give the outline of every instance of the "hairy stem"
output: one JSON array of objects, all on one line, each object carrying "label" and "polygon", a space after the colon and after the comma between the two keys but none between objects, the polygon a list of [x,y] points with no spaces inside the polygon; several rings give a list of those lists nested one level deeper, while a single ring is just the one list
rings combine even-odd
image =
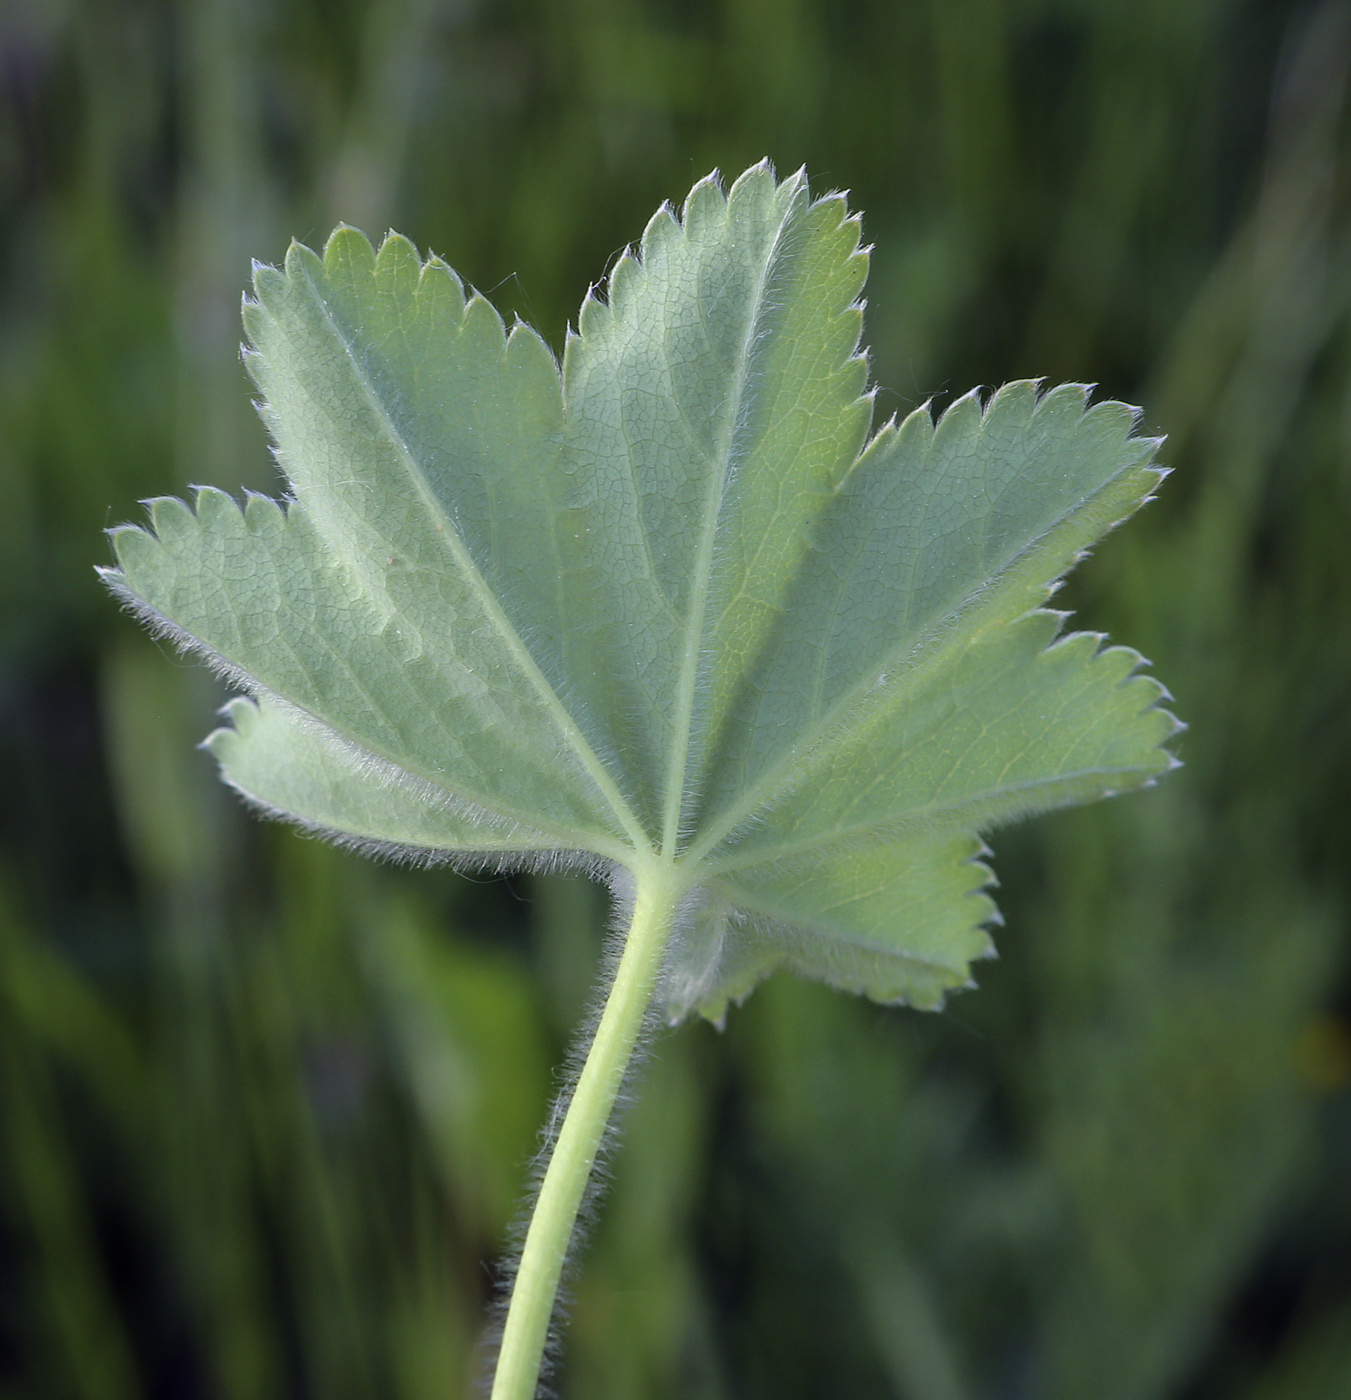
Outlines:
[{"label": "hairy stem", "polygon": [[680,895],[671,866],[656,862],[638,877],[634,910],[625,945],[604,1010],[573,1093],[534,1208],[512,1292],[490,1400],[533,1400],[560,1278],[578,1212],[621,1084],[634,1050],[660,968]]}]

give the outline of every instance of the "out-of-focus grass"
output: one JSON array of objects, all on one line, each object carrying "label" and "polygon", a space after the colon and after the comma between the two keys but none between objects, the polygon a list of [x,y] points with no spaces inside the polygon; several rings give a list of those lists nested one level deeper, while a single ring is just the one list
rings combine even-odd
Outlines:
[{"label": "out-of-focus grass", "polygon": [[92,580],[100,528],[134,514],[136,498],[198,482],[276,486],[237,355],[237,304],[252,256],[279,259],[291,234],[316,243],[337,220],[402,229],[558,342],[584,288],[651,212],[715,165],[731,173],[763,155],[853,193],[875,248],[868,326],[883,412],[1022,374],[1090,380],[1142,404],[1177,471],[1160,500],[1071,584],[1083,620],[1138,643],[1176,690],[1186,767],[1155,793],[995,837],[1008,924],[981,990],[936,1018],[889,1012],[776,978],[717,1034],[694,1026],[657,1039],[580,1275],[558,1385],[579,1398],[895,1396],[911,1400],[1298,1400],[1351,1393],[1345,1336],[1351,1285],[1351,1071],[1345,965],[1351,678],[1351,374],[1347,79],[1351,25],[1345,4],[993,0],[467,3],[463,0],[12,0],[0,16],[0,555],[8,588],[0,633],[0,1397],[444,1397],[472,1394],[485,1309],[562,1055],[598,965],[604,899],[562,876],[510,882],[380,869],[244,817],[195,749],[223,692],[123,621]]}]

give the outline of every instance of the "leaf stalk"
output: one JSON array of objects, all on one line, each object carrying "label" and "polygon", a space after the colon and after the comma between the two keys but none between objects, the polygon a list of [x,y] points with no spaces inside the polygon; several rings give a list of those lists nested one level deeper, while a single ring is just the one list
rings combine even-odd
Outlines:
[{"label": "leaf stalk", "polygon": [[617,1097],[638,1040],[657,979],[684,885],[673,863],[656,861],[638,874],[634,908],[622,955],[602,1014],[566,1112],[533,1210],[511,1295],[490,1400],[534,1400],[556,1297],[577,1216]]}]

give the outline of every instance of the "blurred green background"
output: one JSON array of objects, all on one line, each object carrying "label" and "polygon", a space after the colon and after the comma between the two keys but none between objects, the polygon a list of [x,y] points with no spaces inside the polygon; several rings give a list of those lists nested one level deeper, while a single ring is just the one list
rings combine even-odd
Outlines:
[{"label": "blurred green background", "polygon": [[196,748],[225,694],[210,677],[144,636],[96,586],[102,527],[138,516],[137,499],[199,482],[277,489],[238,354],[238,302],[252,258],[279,260],[290,236],[320,243],[336,221],[401,229],[558,343],[584,291],[656,208],[715,166],[732,175],[762,156],[852,194],[875,250],[867,328],[883,413],[1021,375],[1088,380],[1143,407],[1176,472],[1156,505],[1102,548],[1066,591],[1081,620],[1142,648],[1175,692],[1187,766],[1157,791],[997,834],[1003,958],[940,1017],[890,1011],[776,977],[718,1032],[691,1025],[656,1041],[580,1274],[555,1382],[563,1397],[642,1400],[1305,1400],[1351,1396],[1351,320],[1351,4],[1327,0],[8,0],[0,8],[0,1370],[3,1400],[448,1400],[476,1393],[484,1313],[568,1039],[586,1003],[607,911],[597,890],[565,878],[477,879],[375,866],[246,817]]}]

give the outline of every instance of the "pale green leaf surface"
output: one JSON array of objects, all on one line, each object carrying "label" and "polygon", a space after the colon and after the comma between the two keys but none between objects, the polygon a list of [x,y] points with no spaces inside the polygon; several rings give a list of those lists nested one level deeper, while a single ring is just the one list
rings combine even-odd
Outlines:
[{"label": "pale green leaf surface", "polygon": [[604,300],[588,295],[560,368],[532,330],[511,330],[445,266],[392,235],[376,254],[358,232],[339,229],[320,258],[296,245],[281,270],[260,266],[245,314],[252,368],[293,500],[235,502],[218,491],[151,503],[151,528],[113,531],[118,567],[108,579],[154,625],[208,654],[251,692],[209,741],[227,779],[259,805],[342,839],[417,854],[523,860],[567,852],[635,868],[654,858],[680,862],[690,889],[664,979],[669,1012],[716,1016],[779,963],[881,1000],[936,1007],[988,951],[992,906],[978,832],[1031,812],[1143,785],[1173,763],[1164,746],[1177,728],[1135,654],[1081,633],[1057,640],[1061,619],[1039,607],[1084,550],[1146,499],[1161,474],[1121,404],[1087,405],[1083,388],[1009,384],[986,403],[967,395],[935,424],[926,409],[867,438],[872,406],[858,344],[866,258],[841,197],[812,201],[800,174],[778,184],[762,164],[724,193],[712,178],[694,188],[679,217],[663,209],[610,275]]},{"label": "pale green leaf surface", "polygon": [[198,492],[196,513],[170,497],[151,502],[152,534],[126,527],[113,535],[127,589],[151,611],[220,659],[254,688],[279,697],[381,763],[394,764],[413,784],[432,784],[457,803],[478,805],[494,823],[541,826],[566,845],[605,846],[607,811],[542,699],[522,677],[485,617],[456,589],[457,579],[427,567],[417,573],[427,586],[404,585],[414,566],[386,568],[383,588],[363,580],[341,552],[321,539],[300,503],[285,511],[267,498],[251,497],[242,512],[226,494],[209,488]]},{"label": "pale green leaf surface", "polygon": [[525,825],[490,824],[485,813],[463,806],[432,784],[411,779],[406,770],[378,759],[301,713],[267,697],[257,701],[240,697],[227,706],[228,725],[213,732],[206,744],[230,781],[248,800],[273,815],[303,814],[302,822],[320,832],[339,833],[347,843],[399,853],[412,851],[434,859],[434,853],[473,849],[482,853],[553,849],[557,840]]},{"label": "pale green leaf surface", "polygon": [[970,961],[992,955],[993,945],[985,926],[998,918],[985,889],[991,881],[984,844],[967,833],[934,828],[893,840],[802,859],[751,864],[736,872],[710,878],[668,965],[666,995],[673,1016],[695,1009],[711,1019],[721,1020],[728,1002],[745,995],[762,975],[780,962],[839,987],[886,1002],[900,998],[923,1009],[940,1006],[947,991],[968,981]]}]

